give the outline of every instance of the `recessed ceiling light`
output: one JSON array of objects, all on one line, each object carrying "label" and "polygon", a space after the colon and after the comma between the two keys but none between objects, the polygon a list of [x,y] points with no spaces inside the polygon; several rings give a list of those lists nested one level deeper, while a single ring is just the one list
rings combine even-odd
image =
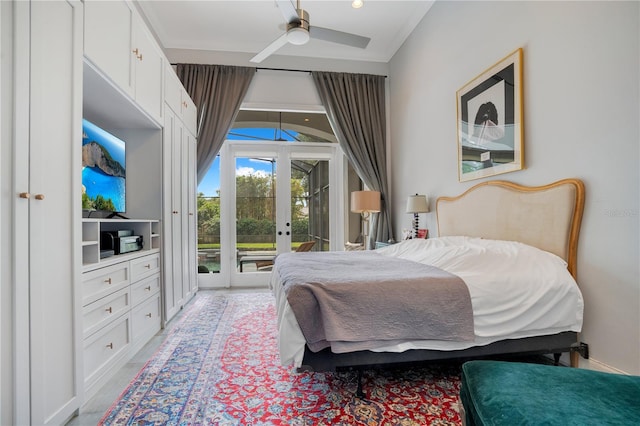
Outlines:
[{"label": "recessed ceiling light", "polygon": [[363,0],[353,0],[352,3],[352,7],[356,9],[361,8],[363,5]]}]

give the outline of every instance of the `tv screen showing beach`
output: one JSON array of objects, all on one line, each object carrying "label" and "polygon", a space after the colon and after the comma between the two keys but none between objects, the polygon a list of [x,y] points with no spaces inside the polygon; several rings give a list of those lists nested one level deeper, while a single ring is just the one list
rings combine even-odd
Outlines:
[{"label": "tv screen showing beach", "polygon": [[87,120],[83,120],[82,165],[82,205],[84,210],[95,210],[115,212],[126,212],[125,187],[125,180],[126,176],[125,169],[125,142],[121,140]]}]

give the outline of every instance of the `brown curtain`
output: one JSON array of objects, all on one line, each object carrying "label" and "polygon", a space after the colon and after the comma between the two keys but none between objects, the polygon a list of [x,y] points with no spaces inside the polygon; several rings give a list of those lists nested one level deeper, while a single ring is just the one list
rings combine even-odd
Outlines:
[{"label": "brown curtain", "polygon": [[237,115],[242,102],[255,72],[255,68],[217,65],[183,64],[177,64],[177,74],[191,98],[194,102],[199,114],[197,140],[197,172],[198,184],[204,178],[220,149]]},{"label": "brown curtain", "polygon": [[381,212],[372,216],[371,231],[370,235],[372,240],[385,242],[394,237],[391,225],[391,210],[388,204],[388,194],[386,156],[385,76],[343,73],[319,72],[313,71],[312,75],[329,120],[343,150],[359,176],[368,188],[381,193]]}]

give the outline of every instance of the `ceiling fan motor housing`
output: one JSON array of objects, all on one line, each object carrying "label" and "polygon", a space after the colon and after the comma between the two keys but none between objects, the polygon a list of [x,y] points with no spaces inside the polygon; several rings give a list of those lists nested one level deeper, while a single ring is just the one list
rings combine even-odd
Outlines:
[{"label": "ceiling fan motor housing", "polygon": [[296,9],[300,21],[294,21],[287,24],[287,41],[292,44],[297,45],[302,45],[307,43],[310,37],[309,34],[309,16],[307,12],[302,9]]}]

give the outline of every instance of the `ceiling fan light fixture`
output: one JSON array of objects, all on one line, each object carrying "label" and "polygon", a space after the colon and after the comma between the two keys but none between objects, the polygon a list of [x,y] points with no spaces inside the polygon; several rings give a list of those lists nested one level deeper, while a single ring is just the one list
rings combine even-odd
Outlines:
[{"label": "ceiling fan light fixture", "polygon": [[292,27],[287,32],[287,41],[292,44],[297,45],[302,45],[306,44],[309,40],[310,36],[308,31],[304,28],[300,27]]},{"label": "ceiling fan light fixture", "polygon": [[352,3],[352,8],[357,9],[361,8],[362,7],[364,3],[363,0],[353,0]]}]

